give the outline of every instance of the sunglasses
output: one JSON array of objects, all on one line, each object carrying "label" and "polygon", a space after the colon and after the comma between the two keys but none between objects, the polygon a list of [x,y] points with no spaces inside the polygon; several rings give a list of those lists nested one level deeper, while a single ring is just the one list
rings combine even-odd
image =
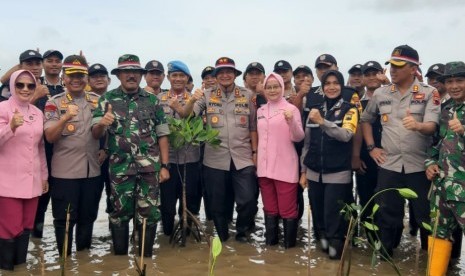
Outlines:
[{"label": "sunglasses", "polygon": [[26,86],[28,90],[34,90],[36,88],[36,84],[32,83],[27,83],[17,82],[16,84],[15,82],[15,87],[20,90],[24,89]]}]

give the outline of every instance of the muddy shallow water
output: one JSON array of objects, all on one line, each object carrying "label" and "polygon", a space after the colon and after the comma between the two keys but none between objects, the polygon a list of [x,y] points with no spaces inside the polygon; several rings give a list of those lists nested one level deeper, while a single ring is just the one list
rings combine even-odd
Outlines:
[{"label": "muddy shallow water", "polygon": [[[251,275],[255,276],[268,275],[308,275],[308,223],[306,210],[299,229],[297,247],[285,251],[282,245],[270,247],[265,247],[263,213],[260,209],[256,219],[256,232],[250,236],[250,243],[244,244],[234,241],[233,231],[234,227],[230,227],[232,236],[229,241],[223,244],[223,250],[216,262],[215,275]],[[111,251],[111,239],[104,207],[105,199],[103,195],[100,206],[99,217],[95,224],[93,242],[91,250],[87,251],[76,252],[73,243],[73,253],[65,265],[65,275],[138,275],[135,268],[134,250],[130,244],[130,256],[114,256]],[[188,239],[186,247],[172,246],[169,242],[169,238],[163,234],[159,225],[153,257],[144,259],[147,269],[147,275],[208,275],[209,250],[206,240],[197,243],[191,235]],[[55,241],[51,210],[46,213],[46,222],[43,239],[31,239],[27,263],[16,267],[14,272],[0,271],[0,275],[61,275],[59,259]],[[426,252],[420,249],[419,239],[409,236],[406,226],[401,245],[394,252],[396,261],[401,270],[402,275],[425,275],[426,263]],[[371,268],[371,251],[365,247],[361,246],[353,249],[352,256],[351,275],[397,275],[387,263],[378,261],[375,266]],[[311,265],[310,271],[312,275],[336,275],[338,268],[339,262],[330,260],[315,246],[315,241],[311,239],[310,253]],[[463,249],[461,258],[449,270],[449,275],[464,275],[465,269],[465,252]],[[201,215],[202,223],[208,235],[214,234],[212,222],[207,223]]]}]

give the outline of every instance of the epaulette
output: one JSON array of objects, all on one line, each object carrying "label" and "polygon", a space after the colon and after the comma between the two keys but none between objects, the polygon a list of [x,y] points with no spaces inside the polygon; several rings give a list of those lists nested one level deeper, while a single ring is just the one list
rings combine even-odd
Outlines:
[{"label": "epaulette", "polygon": [[67,92],[66,91],[55,95],[50,98],[50,100],[54,100],[58,98],[63,97]]},{"label": "epaulette", "polygon": [[91,91],[85,93],[88,94],[90,96],[97,97],[98,98],[101,96],[96,93]]}]

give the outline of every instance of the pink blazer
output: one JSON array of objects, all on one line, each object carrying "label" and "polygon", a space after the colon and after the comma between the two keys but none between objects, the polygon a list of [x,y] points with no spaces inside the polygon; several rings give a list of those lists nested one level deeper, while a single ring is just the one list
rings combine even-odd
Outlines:
[{"label": "pink blazer", "polygon": [[34,106],[30,104],[27,114],[23,114],[24,118],[24,124],[16,129],[14,134],[10,127],[10,122],[16,107],[15,102],[10,99],[0,103],[0,196],[4,197],[19,198],[27,199],[36,197],[42,194],[42,182],[48,179],[48,174],[43,137],[43,123],[44,121],[42,112]]},{"label": "pink blazer", "polygon": [[[263,177],[291,183],[297,183],[299,175],[298,167],[299,161],[293,142],[298,142],[302,140],[305,135],[301,121],[301,116],[299,110],[293,105],[284,100],[277,104],[275,103],[272,109],[269,102],[257,110],[258,151],[257,162],[257,173],[258,177]],[[291,110],[293,114],[293,120],[288,123],[285,118],[283,112],[286,110]]]}]

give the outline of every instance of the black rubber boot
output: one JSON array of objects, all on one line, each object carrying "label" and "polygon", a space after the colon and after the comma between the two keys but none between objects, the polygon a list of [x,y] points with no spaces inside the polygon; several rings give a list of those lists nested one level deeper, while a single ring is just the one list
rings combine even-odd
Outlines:
[{"label": "black rubber boot", "polygon": [[275,215],[265,215],[265,227],[266,231],[265,233],[266,245],[274,245],[278,244],[279,240],[279,217]]},{"label": "black rubber boot", "polygon": [[298,223],[298,219],[283,219],[284,231],[284,247],[286,248],[290,248],[295,246],[296,244],[297,231]]},{"label": "black rubber boot", "polygon": [[[153,253],[153,248],[156,235],[157,225],[158,224],[154,224],[146,226],[145,235],[144,250],[144,254],[143,252],[144,257],[152,257]],[[138,233],[139,239],[138,243],[139,247],[138,251],[140,257],[141,256],[142,242],[143,232],[142,225],[138,225]]]},{"label": "black rubber boot", "polygon": [[93,226],[93,224],[77,224],[76,227],[76,249],[77,251],[81,251],[85,249],[90,249],[92,240]]},{"label": "black rubber boot", "polygon": [[[55,226],[55,233],[59,255],[62,256],[63,252],[64,245],[65,233],[66,232],[65,227],[59,227]],[[71,255],[72,244],[73,238],[73,228],[71,225],[69,228],[68,240],[67,249],[67,256]]]},{"label": "black rubber boot", "polygon": [[163,233],[167,236],[171,236],[173,232],[174,228],[175,215],[167,214],[163,214],[162,212],[162,223]]},{"label": "black rubber boot", "polygon": [[15,240],[15,257],[14,264],[17,265],[25,263],[27,258],[28,249],[30,233],[31,232],[29,229],[25,229],[22,234],[16,237]]},{"label": "black rubber boot", "polygon": [[0,239],[0,269],[13,271],[14,269],[15,249],[15,240],[13,239]]},{"label": "black rubber boot", "polygon": [[329,242],[328,254],[330,259],[333,260],[340,260],[342,255],[344,245],[344,241],[343,240],[331,239]]},{"label": "black rubber boot", "polygon": [[451,256],[451,260],[457,259],[461,256],[462,242],[463,232],[461,228],[459,227],[457,227],[454,231],[452,235],[454,240],[452,247]]},{"label": "black rubber boot", "polygon": [[128,253],[129,241],[129,226],[127,221],[126,223],[122,223],[121,225],[114,224],[110,224],[111,233],[112,237],[114,254],[117,255],[127,255]]},{"label": "black rubber boot", "polygon": [[382,244],[382,248],[381,248],[379,253],[385,258],[381,257],[381,260],[384,261],[385,259],[383,258],[390,259],[393,257],[393,251],[394,245],[398,243],[398,240],[400,240],[398,232],[399,229],[395,228],[384,228],[379,231],[380,236],[380,239]]}]

